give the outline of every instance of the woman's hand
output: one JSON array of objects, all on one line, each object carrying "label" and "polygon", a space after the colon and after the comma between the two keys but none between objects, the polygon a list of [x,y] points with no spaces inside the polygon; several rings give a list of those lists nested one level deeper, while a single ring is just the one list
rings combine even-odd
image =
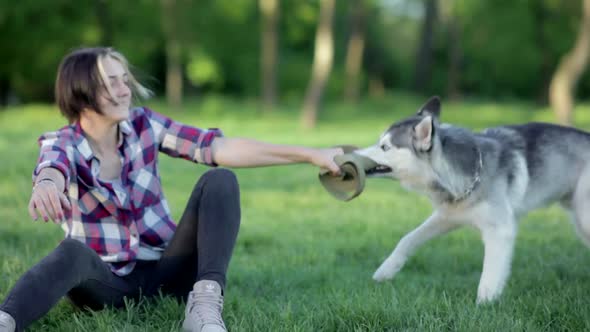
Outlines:
[{"label": "woman's hand", "polygon": [[50,219],[56,223],[65,221],[64,210],[70,210],[71,208],[70,202],[64,193],[59,191],[54,181],[48,180],[40,180],[33,188],[32,195],[28,206],[30,215],[34,220],[38,220],[37,210],[46,223]]},{"label": "woman's hand", "polygon": [[323,149],[316,149],[312,150],[310,159],[310,163],[311,163],[325,170],[327,170],[333,175],[340,175],[340,170],[339,166],[335,163],[334,158],[335,156],[343,154],[343,148],[325,148]]}]

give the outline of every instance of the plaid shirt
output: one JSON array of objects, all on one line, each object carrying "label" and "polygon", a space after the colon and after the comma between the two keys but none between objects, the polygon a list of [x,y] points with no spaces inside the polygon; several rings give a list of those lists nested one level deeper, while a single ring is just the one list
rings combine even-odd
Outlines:
[{"label": "plaid shirt", "polygon": [[43,168],[52,167],[62,172],[66,180],[66,190],[72,206],[71,211],[65,211],[66,222],[62,223],[66,238],[72,238],[87,244],[106,262],[110,263],[112,271],[118,275],[127,275],[133,270],[140,245],[153,251],[163,251],[173,236],[176,226],[172,219],[168,205],[162,191],[158,166],[158,152],[204,164],[215,166],[210,146],[214,138],[223,135],[219,129],[204,130],[181,124],[146,108],[131,109],[130,119],[119,123],[119,150],[122,167],[121,178],[113,181],[103,181],[98,177],[100,166],[78,122],[64,127],[57,131],[44,134],[39,138],[40,152],[38,163],[33,173],[33,182]]}]

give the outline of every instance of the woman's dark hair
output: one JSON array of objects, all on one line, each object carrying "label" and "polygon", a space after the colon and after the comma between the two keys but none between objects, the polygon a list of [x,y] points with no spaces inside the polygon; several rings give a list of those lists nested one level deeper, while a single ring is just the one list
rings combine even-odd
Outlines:
[{"label": "woman's dark hair", "polygon": [[108,56],[120,62],[125,69],[128,75],[130,87],[134,95],[146,98],[151,95],[151,91],[140,84],[135,78],[129,70],[129,66],[125,57],[120,53],[111,48],[103,47],[77,49],[64,57],[59,66],[55,86],[55,96],[56,102],[63,116],[67,118],[70,123],[79,120],[81,112],[85,109],[89,109],[102,114],[98,104],[98,93],[104,91],[111,94],[107,84],[107,80],[102,65],[102,60]]}]

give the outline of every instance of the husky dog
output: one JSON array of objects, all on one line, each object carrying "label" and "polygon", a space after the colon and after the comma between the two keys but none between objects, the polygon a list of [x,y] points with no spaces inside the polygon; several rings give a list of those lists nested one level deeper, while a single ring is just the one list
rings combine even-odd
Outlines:
[{"label": "husky dog", "polygon": [[480,231],[485,249],[483,268],[478,288],[477,304],[493,301],[500,296],[508,278],[517,231],[517,220],[530,210],[558,201],[571,213],[577,232],[585,244],[590,246],[590,184],[590,134],[573,128],[541,123],[537,123],[489,128],[480,133],[474,133],[466,129],[439,122],[441,107],[439,97],[433,97],[421,107],[416,115],[395,123],[383,133],[376,145],[356,151],[381,165],[366,172],[369,177],[390,177],[400,181],[405,188],[417,191],[429,196],[435,211],[418,227],[403,237],[390,255],[374,273],[373,280],[383,281],[394,277],[417,248],[428,240],[464,225],[471,225]]}]

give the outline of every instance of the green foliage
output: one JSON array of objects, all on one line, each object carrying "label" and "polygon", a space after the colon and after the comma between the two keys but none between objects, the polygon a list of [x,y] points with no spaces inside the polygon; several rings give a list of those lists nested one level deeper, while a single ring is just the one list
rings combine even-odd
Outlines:
[{"label": "green foliage", "polygon": [[[0,42],[4,46],[0,56],[0,80],[9,81],[20,97],[25,100],[50,96],[52,90],[46,88],[52,85],[58,64],[63,55],[72,45],[63,41],[69,41],[75,44],[96,43],[97,36],[93,22],[94,18],[90,13],[86,12],[75,3],[68,1],[42,1],[11,1],[0,4],[1,19],[0,24]],[[52,8],[53,15],[47,15],[47,8]]]},{"label": "green foliage", "polygon": [[218,89],[223,86],[223,78],[224,76],[219,65],[212,56],[208,55],[201,49],[190,53],[187,68],[187,74],[188,78],[194,85],[201,86],[210,86]]},{"label": "green foliage", "polygon": [[[459,85],[465,94],[493,97],[535,98],[546,93],[547,83],[560,58],[573,46],[580,21],[581,1],[535,0],[499,1],[439,0],[440,15],[435,27],[434,46],[434,63],[425,93],[443,94],[447,91],[450,48],[446,15],[460,28],[460,47],[462,54]],[[164,91],[166,65],[164,36],[162,32],[162,10],[160,1],[149,0],[132,2],[106,0],[74,2],[61,0],[9,1],[0,2],[0,42],[6,46],[0,56],[0,100],[11,94],[21,101],[51,100],[54,79],[58,63],[65,53],[76,47],[99,45],[109,41],[129,58],[144,79],[158,94]],[[210,0],[176,1],[174,24],[183,49],[182,57],[188,93],[219,93],[240,96],[258,96],[260,87],[260,15],[257,0],[216,1]],[[424,0],[401,0],[393,1],[363,0],[367,9],[365,50],[363,69],[363,88],[368,77],[380,79],[388,89],[411,89],[416,65],[416,53],[419,43]],[[281,0],[279,18],[279,45],[278,90],[283,98],[302,97],[309,80],[319,8],[318,0]],[[338,98],[342,95],[344,63],[349,32],[352,1],[337,1],[334,18],[335,55],[333,76],[329,81],[328,98]],[[577,94],[584,97],[590,95],[590,77],[583,75]],[[101,2],[104,6],[102,17],[99,6]]]},{"label": "green foliage", "polygon": [[461,8],[462,29],[464,36],[464,45],[466,55],[464,71],[464,88],[469,92],[493,96],[503,95],[533,97],[546,83],[543,71],[543,60],[550,64],[549,70],[553,70],[563,53],[572,48],[577,32],[577,14],[581,8],[568,5],[564,1],[562,5],[547,6],[543,1],[531,0],[509,1],[484,2],[462,1]]}]

